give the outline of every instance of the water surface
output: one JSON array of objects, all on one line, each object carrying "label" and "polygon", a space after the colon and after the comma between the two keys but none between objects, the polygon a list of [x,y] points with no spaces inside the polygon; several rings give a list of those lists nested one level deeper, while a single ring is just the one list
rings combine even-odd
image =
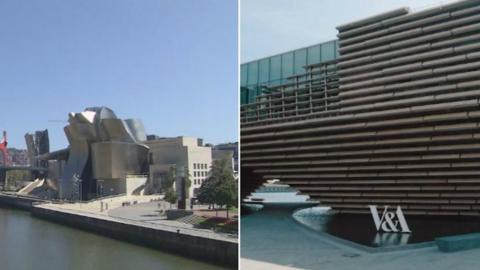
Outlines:
[{"label": "water surface", "polygon": [[309,211],[309,209],[299,210],[295,215],[296,219],[308,227],[319,232],[323,232],[360,244],[371,247],[381,247],[400,246],[434,241],[438,237],[457,235],[462,234],[480,232],[480,219],[473,217],[445,216],[431,216],[405,215],[406,220],[411,233],[403,233],[377,232],[372,216],[367,214],[337,214],[331,215],[314,211]]},{"label": "water surface", "polygon": [[188,269],[203,269],[207,270],[224,269],[220,267],[180,256],[175,255],[113,239],[39,219],[33,217],[27,212],[16,210],[0,208],[0,269],[5,270],[73,270],[112,269],[119,270],[136,269],[140,270],[147,269],[160,269],[164,270],[177,269],[181,270]]}]

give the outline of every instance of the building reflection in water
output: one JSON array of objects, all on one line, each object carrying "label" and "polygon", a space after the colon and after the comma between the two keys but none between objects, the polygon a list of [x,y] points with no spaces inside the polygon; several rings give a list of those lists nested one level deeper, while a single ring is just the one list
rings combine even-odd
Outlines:
[{"label": "building reflection in water", "polygon": [[382,247],[389,246],[394,246],[405,245],[409,243],[409,241],[411,234],[409,233],[376,233],[374,237],[372,242],[372,246]]}]

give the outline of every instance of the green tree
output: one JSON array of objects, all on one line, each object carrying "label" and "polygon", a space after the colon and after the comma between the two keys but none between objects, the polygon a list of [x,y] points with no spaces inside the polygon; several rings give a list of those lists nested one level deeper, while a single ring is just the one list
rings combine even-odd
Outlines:
[{"label": "green tree", "polygon": [[212,205],[215,203],[215,197],[216,187],[220,184],[222,177],[223,173],[222,166],[221,162],[217,161],[214,161],[210,170],[209,175],[201,185],[199,189],[198,198],[200,202],[205,204]]},{"label": "green tree", "polygon": [[166,191],[164,199],[168,202],[170,203],[170,209],[172,206],[172,204],[176,203],[177,199],[177,195],[173,188],[171,188]]},{"label": "green tree", "polygon": [[171,205],[176,203],[178,198],[176,193],[174,189],[175,179],[176,179],[175,168],[171,167],[167,173],[162,179],[160,184],[162,192],[165,194],[164,200],[170,203],[170,208],[173,206]]},{"label": "green tree", "polygon": [[160,184],[161,190],[162,192],[166,192],[170,189],[173,189],[173,186],[175,182],[175,168],[173,167],[172,166],[169,170],[161,180]]},{"label": "green tree", "polygon": [[227,210],[227,217],[228,215],[228,208],[232,206],[236,205],[237,197],[237,184],[234,178],[232,170],[228,160],[225,158],[213,162],[209,175],[209,176],[202,184],[199,191],[198,198],[201,203],[212,204],[212,205],[216,204],[220,206],[226,206]]},{"label": "green tree", "polygon": [[224,181],[220,183],[216,190],[215,197],[215,201],[218,205],[227,207],[226,208],[226,214],[227,220],[229,217],[229,208],[232,206],[236,206],[237,204],[237,196],[238,192],[236,183],[232,176],[232,179],[224,179]]},{"label": "green tree", "polygon": [[29,171],[21,170],[11,170],[6,172],[6,182],[5,187],[7,187],[9,189],[15,189],[16,185],[17,187],[17,182],[22,181],[28,181],[31,179],[31,175]]},{"label": "green tree", "polygon": [[187,200],[189,197],[189,192],[192,182],[191,177],[192,177],[187,167],[185,169],[185,180],[184,178],[185,184],[185,194]]},{"label": "green tree", "polygon": [[7,177],[9,181],[14,181],[12,182],[19,181],[26,181],[30,180],[30,172],[25,170],[10,170],[8,171],[7,172]]}]

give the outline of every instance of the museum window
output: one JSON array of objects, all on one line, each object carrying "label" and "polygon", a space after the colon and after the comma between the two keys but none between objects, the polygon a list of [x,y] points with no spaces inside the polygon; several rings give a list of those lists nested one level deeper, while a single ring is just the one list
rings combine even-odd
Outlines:
[{"label": "museum window", "polygon": [[305,67],[307,60],[307,49],[302,49],[294,52],[294,74],[300,74],[305,73],[304,65]]},{"label": "museum window", "polygon": [[270,72],[269,76],[270,84],[275,84],[276,82],[278,83],[282,76],[281,75],[281,56],[279,55],[277,56],[275,56],[271,57],[270,62]]},{"label": "museum window", "polygon": [[269,64],[270,60],[271,59],[267,58],[259,61],[259,84],[264,84],[268,83],[269,79],[269,73],[270,69]]},{"label": "museum window", "polygon": [[256,61],[248,64],[247,77],[247,84],[249,85],[256,84],[254,85],[258,84],[258,61]]},{"label": "museum window", "polygon": [[291,52],[282,55],[282,78],[286,78],[292,76],[293,74],[293,63],[294,57],[293,52]]},{"label": "museum window", "polygon": [[247,66],[248,65],[244,64],[242,65],[241,66],[241,86],[246,86],[247,84]]},{"label": "museum window", "polygon": [[318,45],[311,47],[307,48],[307,64],[309,65],[313,64],[320,63],[321,59],[320,50],[321,52],[321,46],[319,45]]},{"label": "museum window", "polygon": [[322,62],[333,60],[336,58],[335,43],[336,42],[329,42],[321,45],[321,54]]}]

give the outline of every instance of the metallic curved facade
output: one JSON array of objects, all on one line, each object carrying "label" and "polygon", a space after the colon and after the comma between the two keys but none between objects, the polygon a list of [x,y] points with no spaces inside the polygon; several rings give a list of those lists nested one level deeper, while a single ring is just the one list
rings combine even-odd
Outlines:
[{"label": "metallic curved facade", "polygon": [[83,113],[69,113],[69,125],[64,130],[69,142],[69,155],[60,181],[60,197],[67,199],[87,199],[96,195],[96,180],[106,180],[125,179],[127,174],[148,174],[148,147],[139,141],[145,133],[143,126],[139,120],[130,120],[126,121],[116,118],[115,114],[111,109],[104,107],[87,108]]},{"label": "metallic curved facade", "polygon": [[307,65],[305,74],[292,77],[290,83],[273,95],[242,108],[241,146],[242,153],[242,196],[253,190],[259,179],[279,179],[340,212],[351,213],[368,213],[367,204],[400,205],[406,214],[429,215],[479,215],[480,203],[480,0],[458,2],[414,13],[404,8],[343,25],[338,27],[340,57],[329,75],[324,70],[330,69],[325,65]]}]

